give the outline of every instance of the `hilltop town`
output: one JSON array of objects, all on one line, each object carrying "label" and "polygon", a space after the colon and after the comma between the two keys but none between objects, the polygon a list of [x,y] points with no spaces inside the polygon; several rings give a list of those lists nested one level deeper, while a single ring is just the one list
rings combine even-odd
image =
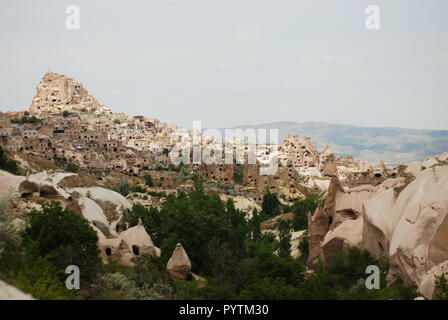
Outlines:
[{"label": "hilltop town", "polygon": [[[156,169],[167,166],[171,163],[168,153],[177,141],[171,137],[181,137],[186,131],[179,127],[141,116],[130,117],[122,113],[113,113],[111,109],[100,104],[79,82],[65,76],[49,72],[45,74],[27,111],[2,113],[0,117],[0,145],[7,150],[58,163],[71,163],[81,168],[113,171],[132,176],[143,176],[146,172],[156,181],[155,186],[172,189],[179,186],[174,176]],[[335,157],[328,145],[319,153],[309,138],[290,135],[278,148],[278,154],[280,170],[277,175],[267,176],[259,175],[259,164],[247,164],[240,170],[241,164],[205,165],[199,164],[189,165],[191,170],[196,170],[211,182],[217,182],[233,184],[238,173],[242,171],[241,184],[262,191],[266,189],[283,194],[291,201],[301,198],[299,186],[324,190],[328,188],[329,178],[336,176],[352,184],[370,182],[382,175],[387,169],[384,164],[377,166],[350,158]],[[200,139],[203,145],[210,143],[210,139]]]}]

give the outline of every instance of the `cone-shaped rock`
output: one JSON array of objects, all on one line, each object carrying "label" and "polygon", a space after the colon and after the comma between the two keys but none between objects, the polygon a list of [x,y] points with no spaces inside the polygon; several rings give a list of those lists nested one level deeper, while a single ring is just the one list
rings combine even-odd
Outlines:
[{"label": "cone-shaped rock", "polygon": [[167,269],[173,277],[183,280],[186,279],[191,270],[191,263],[189,258],[187,254],[182,245],[178,243],[172,255],[167,264]]}]

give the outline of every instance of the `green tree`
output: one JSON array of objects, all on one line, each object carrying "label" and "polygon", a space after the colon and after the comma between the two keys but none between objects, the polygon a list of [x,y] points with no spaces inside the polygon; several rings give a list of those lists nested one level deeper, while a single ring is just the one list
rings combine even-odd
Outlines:
[{"label": "green tree", "polygon": [[267,215],[271,217],[277,216],[281,213],[280,210],[280,203],[276,194],[269,191],[267,191],[264,195],[262,203],[262,211]]},{"label": "green tree", "polygon": [[123,196],[127,196],[131,191],[130,185],[129,185],[128,181],[124,180],[120,182],[115,186],[114,191],[115,191],[123,195]]},{"label": "green tree", "polygon": [[153,181],[151,176],[149,175],[144,175],[143,177],[144,183],[145,181],[146,186],[151,187],[153,187]]},{"label": "green tree", "polygon": [[0,169],[2,169],[7,171],[13,174],[18,174],[19,169],[18,168],[17,162],[15,160],[11,160],[7,158],[6,153],[3,149],[4,148],[0,147]]},{"label": "green tree", "polygon": [[314,212],[319,205],[320,204],[318,200],[315,196],[305,198],[307,199],[300,201],[295,201],[291,208],[294,215],[293,222],[293,230],[303,230],[308,228],[308,212],[314,213]]},{"label": "green tree", "polygon": [[11,275],[13,284],[26,293],[30,294],[35,298],[41,300],[64,300],[74,298],[74,292],[69,290],[65,287],[65,283],[64,279],[67,275],[62,270],[58,270],[53,264],[48,261],[47,257],[43,257],[40,252],[38,243],[32,240],[24,247],[24,251],[21,263],[13,268]]},{"label": "green tree", "polygon": [[239,166],[234,175],[234,178],[235,184],[243,184],[244,171],[244,167],[242,166],[243,165]]},{"label": "green tree", "polygon": [[279,228],[279,243],[280,241],[279,250],[279,256],[282,257],[286,257],[290,256],[291,252],[291,236],[289,223],[282,219],[281,219],[278,224]]},{"label": "green tree", "polygon": [[79,169],[79,168],[76,164],[72,163],[68,163],[66,166],[66,170],[67,172],[78,173]]},{"label": "green tree", "polygon": [[300,241],[298,245],[298,248],[301,254],[299,260],[302,264],[306,264],[309,254],[309,246],[308,237],[306,234]]},{"label": "green tree", "polygon": [[69,111],[65,110],[62,112],[62,114],[64,118],[68,117],[69,113]]},{"label": "green tree", "polygon": [[81,276],[90,280],[101,264],[99,256],[99,250],[97,246],[98,238],[97,234],[90,226],[87,220],[67,208],[63,209],[60,202],[53,201],[49,204],[44,204],[42,210],[38,211],[34,208],[28,215],[28,226],[22,231],[23,243],[25,247],[36,244],[39,256],[46,257],[59,270],[64,270],[69,265],[75,265],[80,268]]},{"label": "green tree", "polygon": [[254,208],[252,215],[252,217],[250,221],[250,225],[252,230],[252,237],[255,242],[261,238],[261,216],[256,208]]}]

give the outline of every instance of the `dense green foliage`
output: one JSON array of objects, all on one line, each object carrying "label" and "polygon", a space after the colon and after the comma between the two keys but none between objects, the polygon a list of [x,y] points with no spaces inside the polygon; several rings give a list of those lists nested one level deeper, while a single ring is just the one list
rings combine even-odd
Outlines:
[{"label": "dense green foliage", "polygon": [[5,152],[1,146],[0,148],[0,169],[5,170],[13,174],[18,174],[19,169],[18,168],[17,162],[14,160],[8,159]]},{"label": "dense green foliage", "polygon": [[58,269],[64,269],[69,265],[75,265],[79,267],[82,275],[80,276],[90,280],[100,264],[99,251],[97,246],[98,238],[97,234],[90,226],[87,220],[73,212],[67,209],[63,209],[59,202],[53,201],[49,204],[44,204],[42,211],[32,210],[29,214],[29,222],[26,228],[22,232],[23,244],[26,248],[35,245],[39,256],[45,257]]},{"label": "dense green foliage", "polygon": [[78,173],[79,169],[79,168],[76,164],[72,163],[68,163],[66,167],[66,171],[69,172],[74,173]]},{"label": "dense green foliage", "polygon": [[442,276],[436,276],[435,281],[435,286],[438,291],[436,294],[436,298],[440,300],[448,300],[448,286],[447,281],[444,274],[440,275]]},{"label": "dense green foliage", "polygon": [[129,185],[128,181],[125,180],[120,182],[115,186],[114,191],[115,191],[123,195],[123,196],[127,196],[131,191],[130,185]]},{"label": "dense green foliage", "polygon": [[149,175],[144,175],[143,177],[144,183],[145,181],[146,186],[151,187],[153,187],[153,181],[151,176]]},{"label": "dense green foliage", "polygon": [[[291,257],[291,225],[282,219],[278,222],[279,236],[277,241],[273,233],[262,233],[260,225],[264,217],[280,208],[275,194],[269,194],[262,213],[253,210],[251,219],[246,221],[244,213],[236,209],[232,201],[223,202],[217,194],[206,193],[200,176],[194,175],[194,190],[168,196],[159,209],[135,204],[127,213],[131,226],[141,219],[146,230],[150,235],[155,245],[161,248],[162,256],[158,258],[142,255],[137,258],[135,267],[119,266],[112,258],[106,266],[100,260],[96,233],[85,219],[55,202],[43,205],[42,211],[32,210],[28,215],[26,227],[18,234],[4,206],[0,206],[0,276],[19,288],[39,299],[412,299],[417,296],[416,287],[407,287],[399,280],[386,287],[386,275],[389,269],[387,261],[373,259],[368,252],[352,247],[334,255],[325,267],[322,263],[313,275],[306,274],[304,265],[308,255],[308,239],[306,235],[298,245],[302,255],[298,260]],[[187,281],[173,279],[166,270],[166,264],[178,242],[183,245],[192,263],[192,272]],[[79,266],[81,273],[81,291],[71,291],[65,288],[65,267],[73,264]],[[366,269],[370,265],[378,265],[380,272],[380,290],[370,290],[365,287]],[[315,199],[296,205],[292,212],[303,212],[321,203]],[[439,278],[436,284],[440,292],[438,298],[443,299],[447,297],[446,279]],[[134,188],[127,185],[129,192]]]},{"label": "dense green foliage", "polygon": [[11,119],[11,123],[22,124],[28,123],[33,124],[37,124],[41,122],[42,120],[34,116],[30,117],[25,116],[20,118]]},{"label": "dense green foliage", "polygon": [[269,216],[269,217],[273,217],[280,214],[281,213],[280,208],[280,203],[277,197],[277,194],[267,191],[264,195],[262,203],[262,212]]},{"label": "dense green foliage", "polygon": [[299,257],[299,261],[303,264],[305,265],[307,261],[309,254],[309,248],[308,237],[306,234],[301,240],[298,245],[298,248],[301,253],[301,256]]},{"label": "dense green foliage", "polygon": [[288,223],[284,220],[280,220],[278,225],[279,231],[279,249],[278,253],[280,257],[286,257],[290,256],[291,252],[291,238],[290,227]]},{"label": "dense green foliage", "polygon": [[242,166],[239,166],[234,175],[234,178],[235,184],[239,184],[239,185],[243,184],[244,170],[244,166],[240,165]]},{"label": "dense green foliage", "polygon": [[314,212],[319,205],[322,205],[320,201],[317,196],[309,196],[304,200],[300,201],[296,201],[291,207],[291,212],[294,214],[293,227],[294,230],[303,230],[308,228],[308,212],[314,213]]},{"label": "dense green foliage", "polygon": [[[399,279],[389,287],[386,286],[386,276],[389,269],[389,266],[386,260],[374,260],[367,250],[362,251],[355,247],[349,247],[347,250],[337,253],[332,259],[331,263],[327,267],[320,266],[316,274],[303,282],[301,294],[302,298],[307,299],[348,299],[352,300],[365,299],[376,299],[380,300],[393,299],[414,299],[417,295],[416,291],[414,287],[406,287]],[[369,276],[365,272],[368,265],[375,265],[379,267],[380,271],[380,289],[367,289],[365,285],[365,279]]]}]

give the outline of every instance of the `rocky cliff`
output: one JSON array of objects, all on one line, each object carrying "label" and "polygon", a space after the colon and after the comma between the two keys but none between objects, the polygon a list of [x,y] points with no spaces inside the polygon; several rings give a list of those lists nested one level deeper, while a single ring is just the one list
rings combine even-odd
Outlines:
[{"label": "rocky cliff", "polygon": [[319,258],[324,262],[329,262],[335,253],[351,245],[366,249],[376,258],[387,257],[390,263],[388,278],[389,283],[399,276],[407,285],[415,284],[426,298],[434,298],[434,275],[448,274],[448,153],[427,159],[422,163],[413,163],[400,167],[403,176],[389,179],[376,186],[366,185],[350,189],[341,187],[337,178],[332,179],[324,209],[318,208],[313,216],[309,215],[309,236],[310,256],[308,262],[308,267],[314,267]]},{"label": "rocky cliff", "polygon": [[82,84],[71,78],[58,74],[50,72],[47,72],[37,86],[37,91],[30,107],[30,111],[39,114],[43,112],[58,113],[65,110],[70,111],[81,111],[100,114],[109,114],[111,113],[110,109],[100,104],[93,96],[89,95],[87,90],[83,86]]}]

